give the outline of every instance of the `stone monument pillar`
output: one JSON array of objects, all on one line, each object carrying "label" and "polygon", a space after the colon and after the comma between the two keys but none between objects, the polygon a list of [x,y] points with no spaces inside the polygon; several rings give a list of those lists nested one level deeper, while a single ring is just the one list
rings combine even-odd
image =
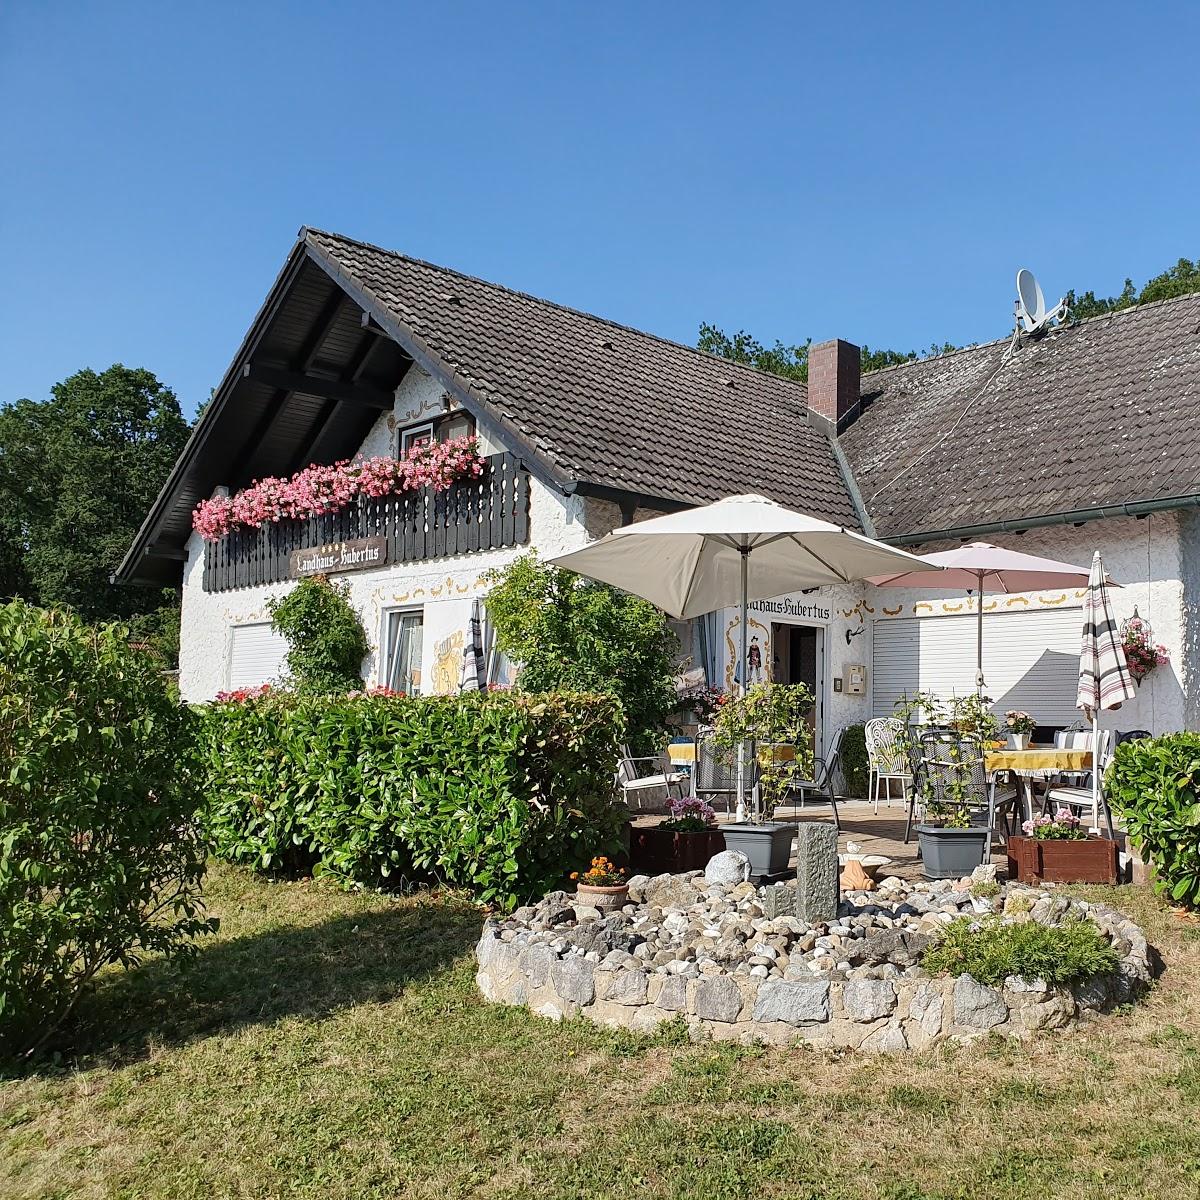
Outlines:
[{"label": "stone monument pillar", "polygon": [[801,822],[798,827],[797,860],[797,916],[810,925],[833,920],[837,915],[839,896],[838,831],[834,824],[826,822]]}]

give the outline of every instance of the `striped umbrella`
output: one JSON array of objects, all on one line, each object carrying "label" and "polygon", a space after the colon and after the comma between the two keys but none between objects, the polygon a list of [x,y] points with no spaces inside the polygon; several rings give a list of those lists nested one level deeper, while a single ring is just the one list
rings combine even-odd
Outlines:
[{"label": "striped umbrella", "polygon": [[[1094,811],[1099,802],[1099,778],[1101,770],[1098,749],[1098,713],[1102,710],[1112,710],[1136,696],[1135,685],[1128,670],[1117,627],[1111,608],[1101,554],[1097,550],[1093,557],[1085,603],[1077,704],[1091,722],[1093,754],[1092,782]],[[1111,816],[1106,802],[1104,809],[1110,837],[1112,833]]]},{"label": "striped umbrella", "polygon": [[460,691],[487,690],[487,663],[484,645],[482,605],[478,598],[472,601],[471,616],[468,625],[460,679]]}]

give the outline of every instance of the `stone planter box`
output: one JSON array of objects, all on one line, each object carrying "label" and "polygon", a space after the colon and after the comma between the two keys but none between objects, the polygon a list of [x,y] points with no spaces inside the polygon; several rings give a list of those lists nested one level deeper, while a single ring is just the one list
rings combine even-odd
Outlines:
[{"label": "stone planter box", "polygon": [[762,824],[740,823],[724,825],[721,829],[726,849],[743,853],[749,858],[751,878],[756,879],[780,874],[788,869],[792,841],[796,835],[796,826],[783,823],[767,822]]},{"label": "stone planter box", "polygon": [[1064,882],[1116,884],[1119,879],[1118,843],[1100,837],[1072,840],[1043,840],[1021,836],[1008,838],[1007,849],[1009,875],[1023,882]]},{"label": "stone planter box", "polygon": [[918,824],[917,831],[924,873],[928,879],[956,879],[968,876],[985,861],[992,830],[985,826],[972,826],[965,828],[954,828]]},{"label": "stone planter box", "polygon": [[631,869],[636,873],[655,875],[666,873],[675,874],[704,870],[710,858],[726,848],[724,836],[720,829],[682,833],[655,827],[634,827],[631,832]]}]

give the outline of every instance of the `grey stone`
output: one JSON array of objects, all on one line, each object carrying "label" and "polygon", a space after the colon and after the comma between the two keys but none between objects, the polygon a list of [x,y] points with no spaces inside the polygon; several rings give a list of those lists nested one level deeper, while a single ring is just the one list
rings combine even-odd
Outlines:
[{"label": "grey stone", "polygon": [[885,979],[856,979],[846,983],[843,992],[842,1003],[847,1018],[863,1023],[870,1022],[891,1014],[896,1006],[896,994],[893,985]]},{"label": "grey stone", "polygon": [[557,961],[557,957],[549,947],[543,944],[535,944],[527,946],[520,957],[520,964],[521,970],[528,978],[532,986],[536,988],[544,986],[547,980],[552,964]]},{"label": "grey stone", "polygon": [[1008,1010],[1002,995],[994,989],[983,986],[970,975],[962,975],[956,980],[953,993],[954,1019],[957,1024],[982,1029],[989,1029],[1004,1022],[1008,1015]]},{"label": "grey stone", "polygon": [[797,828],[797,898],[796,915],[811,925],[832,920],[837,917],[839,896],[838,831],[834,824],[823,822],[803,822]]},{"label": "grey stone", "polygon": [[655,1003],[658,1008],[669,1011],[682,1011],[686,1008],[687,996],[687,982],[685,978],[678,976],[669,976],[662,979],[661,987],[656,998]]},{"label": "grey stone", "polygon": [[594,998],[594,966],[578,955],[572,955],[567,958],[553,963],[550,974],[550,982],[557,994],[564,1000],[581,1005],[590,1004]]},{"label": "grey stone", "polygon": [[743,1004],[741,993],[733,980],[725,976],[710,976],[700,979],[696,985],[695,998],[693,1009],[695,1015],[704,1019],[731,1023],[737,1020]]},{"label": "grey stone", "polygon": [[918,1023],[923,1033],[930,1037],[934,1037],[940,1032],[944,1009],[944,1000],[941,991],[929,984],[923,984],[917,990],[909,1006],[909,1016]]},{"label": "grey stone", "polygon": [[696,889],[691,885],[691,875],[679,875],[663,874],[648,880],[643,889],[645,905],[661,908],[687,908],[699,899]]},{"label": "grey stone", "polygon": [[893,1053],[908,1050],[908,1041],[902,1028],[898,1025],[889,1024],[869,1034],[861,1044],[861,1049],[885,1053]]},{"label": "grey stone", "polygon": [[765,917],[769,920],[774,921],[780,918],[790,918],[795,916],[797,909],[797,888],[781,883],[765,888],[760,900]]},{"label": "grey stone", "polygon": [[749,857],[740,851],[726,850],[718,853],[709,860],[704,870],[704,878],[708,883],[735,884],[744,882],[749,878],[750,864]]},{"label": "grey stone", "polygon": [[612,978],[604,998],[609,1001],[620,1004],[631,1005],[645,1004],[647,997],[648,976],[644,971],[633,969],[625,969],[616,972]]},{"label": "grey stone", "polygon": [[765,982],[759,988],[753,1012],[753,1019],[759,1021],[782,1021],[795,1025],[827,1021],[829,1017],[830,986],[828,981],[794,982],[773,979]]}]

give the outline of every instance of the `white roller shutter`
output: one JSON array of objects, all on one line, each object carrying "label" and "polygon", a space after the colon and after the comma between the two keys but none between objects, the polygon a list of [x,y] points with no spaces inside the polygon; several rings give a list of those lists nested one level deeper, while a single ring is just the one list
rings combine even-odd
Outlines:
[{"label": "white roller shutter", "polygon": [[286,640],[274,630],[270,623],[233,625],[231,631],[228,684],[230,690],[246,687],[252,687],[277,680],[283,672],[287,645]]},{"label": "white roller shutter", "polygon": [[[1040,724],[1065,725],[1081,718],[1075,707],[1082,619],[1080,609],[1043,609],[984,614],[984,671],[987,689],[997,711],[1016,708],[1030,712]],[[974,615],[902,618],[876,621],[872,628],[872,703],[875,716],[889,715],[897,696],[931,690],[944,699],[974,691],[976,648],[976,619]]]}]

